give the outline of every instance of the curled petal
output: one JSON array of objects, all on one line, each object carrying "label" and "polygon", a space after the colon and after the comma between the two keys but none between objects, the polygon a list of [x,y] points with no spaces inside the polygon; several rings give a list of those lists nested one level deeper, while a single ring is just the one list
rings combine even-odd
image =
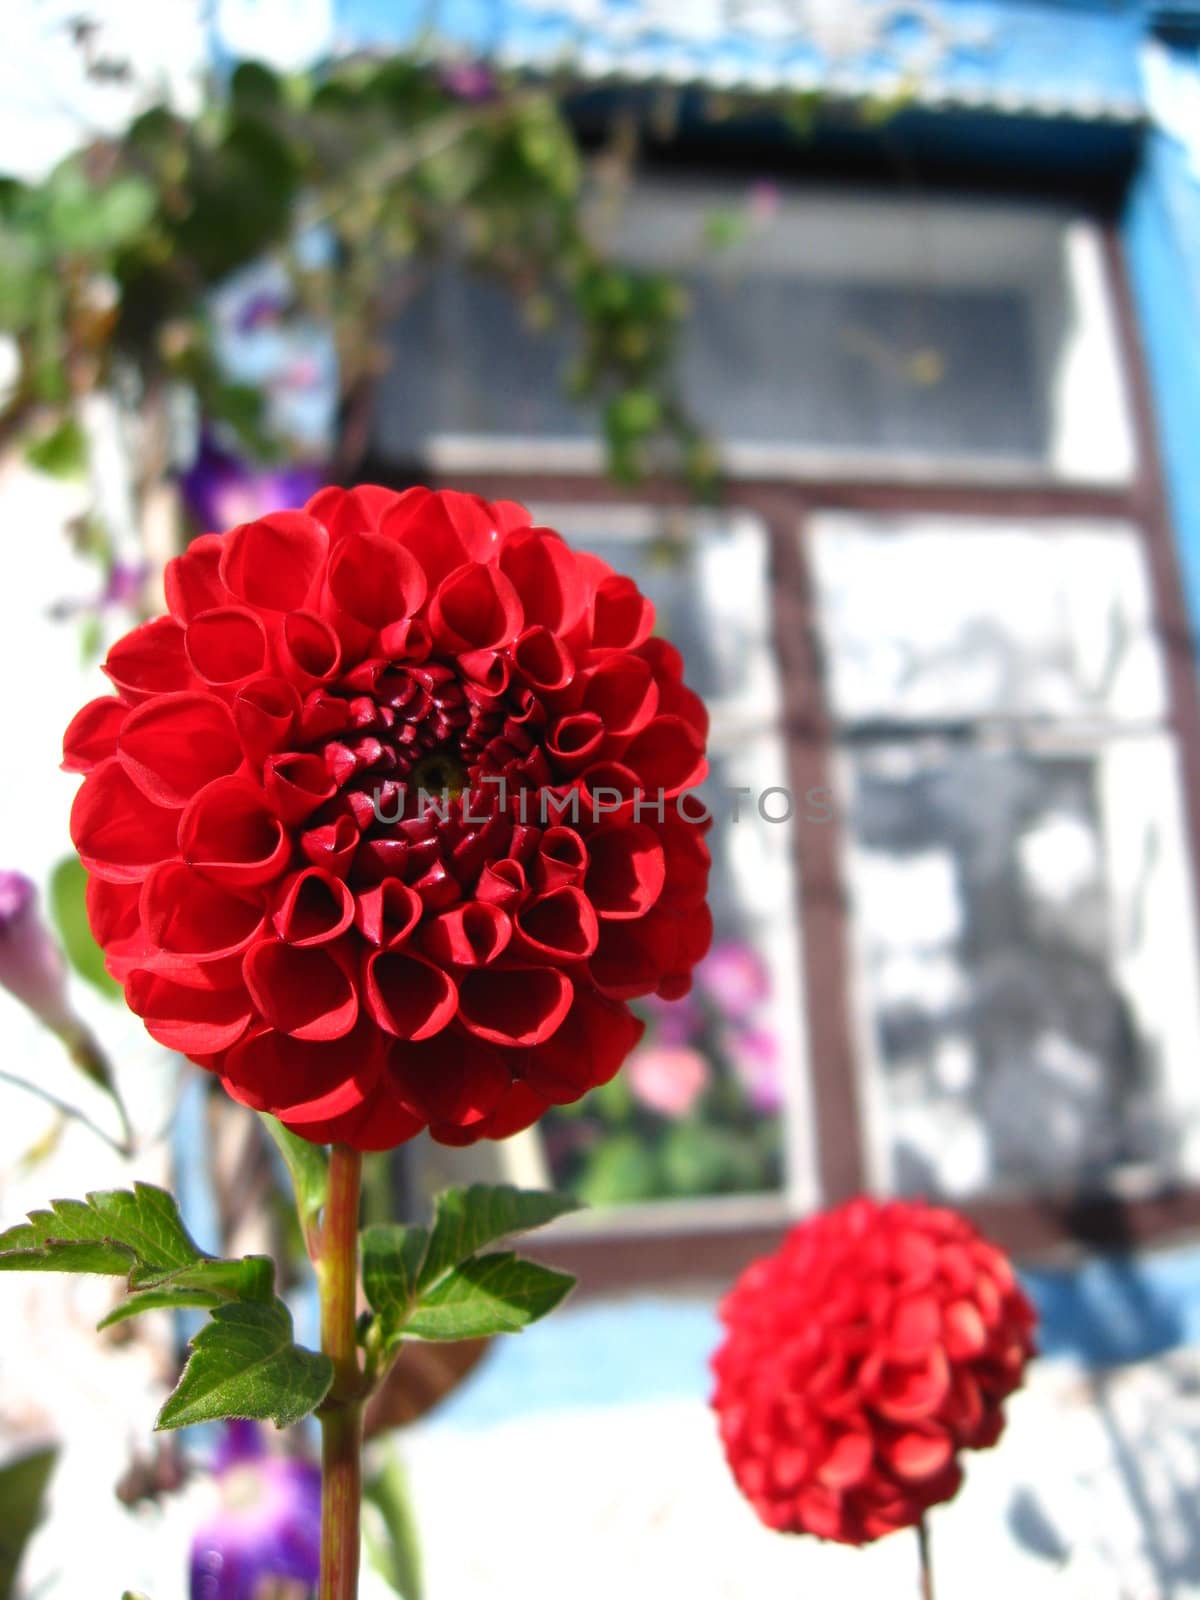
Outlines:
[{"label": "curled petal", "polygon": [[362,1019],[355,1028],[337,1040],[307,1041],[260,1027],[250,1031],[225,1057],[222,1066],[225,1085],[237,1100],[255,1109],[271,1112],[310,1139],[321,1140],[318,1124],[350,1115],[365,1106],[379,1081],[383,1061],[376,1030]]},{"label": "curled petal", "polygon": [[563,973],[553,967],[530,967],[511,969],[488,967],[467,971],[460,981],[459,1014],[465,1027],[479,1037],[504,1046],[532,1046],[542,1043],[554,1033],[569,1011],[573,993],[572,985]]},{"label": "curled petal", "polygon": [[290,856],[290,840],[282,824],[270,811],[260,790],[248,781],[235,777],[216,780],[194,797],[184,812],[179,825],[179,849],[185,861],[216,881],[243,886],[268,883],[277,877]]},{"label": "curled petal", "polygon": [[301,850],[307,860],[341,878],[346,877],[359,845],[359,833],[351,817],[344,814],[333,822],[319,825],[302,833],[300,839]]},{"label": "curled petal", "polygon": [[328,582],[331,595],[341,610],[356,621],[376,630],[409,618],[422,606],[427,592],[425,573],[416,558],[395,541],[376,534],[360,533],[345,537],[337,547],[330,564]]},{"label": "curled petal", "polygon": [[534,888],[541,894],[566,886],[577,886],[582,884],[588,869],[589,855],[588,847],[574,829],[561,826],[547,828],[541,838],[533,865]]},{"label": "curled petal", "polygon": [[654,830],[642,823],[617,823],[602,826],[588,837],[590,864],[585,884],[586,891],[600,918],[626,920],[643,916],[658,900],[666,881],[666,859],[660,839]]},{"label": "curled petal", "polygon": [[574,675],[574,662],[571,654],[561,637],[542,625],[536,625],[526,629],[515,642],[511,651],[512,663],[522,680],[539,693],[560,691],[569,685]]},{"label": "curled petal", "polygon": [[660,716],[653,719],[626,748],[621,761],[639,775],[644,790],[671,798],[702,781],[707,769],[703,741],[690,724],[677,717]]},{"label": "curled petal", "polygon": [[322,573],[328,549],[328,535],[320,524],[304,513],[284,510],[238,527],[225,536],[219,571],[221,581],[234,595],[251,605],[282,612],[298,611],[305,606]]},{"label": "curled petal", "polygon": [[384,950],[369,956],[366,969],[365,1003],[379,1026],[397,1038],[413,1041],[425,1040],[444,1029],[454,1016],[458,1001],[454,983],[447,973],[415,954],[399,950]]},{"label": "curled petal", "polygon": [[264,791],[270,809],[284,822],[290,825],[304,821],[336,795],[338,788],[336,781],[328,775],[324,761],[314,754],[279,753],[268,757],[264,763],[263,778]]},{"label": "curled petal", "polygon": [[217,979],[204,976],[208,969],[202,969],[184,982],[178,976],[142,970],[131,971],[125,986],[126,1000],[132,1010],[142,1018],[149,1033],[163,1046],[190,1055],[209,1055],[228,1049],[245,1032],[252,1015],[245,989],[240,985],[220,986]]},{"label": "curled petal", "polygon": [[441,1036],[424,1042],[396,1042],[388,1057],[387,1072],[397,1096],[425,1122],[465,1128],[478,1124],[495,1108],[513,1081],[499,1051],[480,1046],[477,1041],[459,1038],[457,1051],[453,1041]]},{"label": "curled petal", "polygon": [[246,756],[252,761],[261,763],[268,754],[284,749],[296,725],[300,712],[300,697],[295,687],[283,678],[268,674],[250,679],[239,688],[232,703],[234,722]]},{"label": "curled petal", "polygon": [[136,700],[149,696],[198,687],[186,655],[184,630],[168,615],[143,624],[115,643],[109,652],[103,670],[127,699]]},{"label": "curled petal", "polygon": [[610,1081],[641,1038],[646,1025],[624,1005],[610,1001],[584,986],[576,984],[570,1011],[552,1037],[526,1053],[522,1076],[532,1089],[550,1103],[566,1105],[592,1089]]},{"label": "curled petal", "polygon": [[304,1040],[335,1040],[351,1032],[358,1017],[358,993],[346,961],[338,958],[335,947],[303,948],[277,941],[265,941],[253,946],[245,956],[243,970],[246,986],[261,1016],[275,1031]]},{"label": "curled petal", "polygon": [[610,736],[633,735],[645,728],[658,709],[659,691],[648,663],[633,654],[617,653],[605,659],[588,673],[583,695],[582,709],[597,714]]},{"label": "curled petal", "polygon": [[515,533],[504,542],[499,557],[500,568],[519,595],[526,624],[543,627],[556,635],[566,635],[574,628],[587,606],[589,588],[584,571],[574,553],[559,537],[548,530],[528,528]]},{"label": "curled petal", "polygon": [[525,904],[517,914],[515,921],[522,954],[530,959],[557,963],[586,960],[598,946],[599,926],[594,907],[579,888],[563,887]]},{"label": "curled petal", "polygon": [[602,580],[597,589],[594,603],[591,641],[593,648],[631,650],[644,643],[651,633],[654,625],[654,607],[630,578],[614,575]]},{"label": "curled petal", "polygon": [[420,921],[425,905],[417,892],[395,877],[387,877],[375,885],[359,892],[355,912],[355,923],[361,933],[371,944],[383,948],[392,948],[404,941]]},{"label": "curled petal", "polygon": [[342,649],[338,634],[327,621],[314,613],[296,610],[285,617],[281,637],[281,664],[288,677],[303,690],[332,677],[340,664]]},{"label": "curled petal", "polygon": [[118,734],[130,711],[130,707],[111,695],[98,698],[85,705],[71,721],[64,736],[64,750],[63,769],[72,772],[87,772],[116,753]]},{"label": "curled petal", "polygon": [[219,533],[206,533],[192,541],[185,552],[167,563],[164,573],[164,589],[169,612],[180,623],[186,625],[202,612],[226,605],[233,598],[220,579],[219,569],[225,541]]},{"label": "curled petal", "polygon": [[277,895],[272,920],[279,938],[291,945],[305,947],[330,943],[350,928],[355,916],[355,899],[343,880],[318,867],[307,867],[294,873],[282,883]]},{"label": "curled petal", "polygon": [[451,651],[497,649],[511,642],[519,632],[522,622],[521,603],[510,581],[495,567],[467,564],[456,569],[441,581],[430,605],[429,618],[435,643],[439,649]]},{"label": "curled petal", "polygon": [[494,904],[474,901],[456,907],[435,918],[423,927],[421,938],[422,949],[436,962],[465,966],[484,966],[495,960],[507,946],[512,932],[512,925],[507,915]]},{"label": "curled petal", "polygon": [[162,695],[135,708],[124,723],[117,744],[122,765],[141,790],[158,805],[181,808],[198,791],[213,780],[233,774],[242,764],[242,750],[231,715],[225,704],[213,696],[185,692]]},{"label": "curled petal", "polygon": [[181,812],[155,805],[131,779],[115,757],[95,768],[85,779],[71,807],[70,835],[84,865],[92,872],[113,882],[139,882],[153,865],[177,854]]},{"label": "curled petal", "polygon": [[231,606],[206,611],[193,618],[185,634],[185,653],[195,673],[208,684],[220,687],[237,685],[262,672],[268,666],[268,645],[266,629],[260,616],[248,608]]},{"label": "curled petal", "polygon": [[262,930],[264,918],[261,900],[237,896],[179,861],[161,863],[151,871],[141,889],[140,914],[145,931],[159,951],[197,961],[214,960],[242,952]]}]

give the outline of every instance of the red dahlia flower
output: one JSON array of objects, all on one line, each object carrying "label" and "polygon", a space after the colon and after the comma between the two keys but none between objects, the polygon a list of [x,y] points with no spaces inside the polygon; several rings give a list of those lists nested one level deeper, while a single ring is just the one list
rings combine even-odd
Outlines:
[{"label": "red dahlia flower", "polygon": [[680,797],[704,776],[705,708],[682,681],[679,652],[651,634],[654,610],[631,581],[532,522],[523,507],[462,494],[323,489],[302,512],[281,512],[196,541],[166,569],[167,614],[116,642],[104,668],[118,691],[83,708],[65,735],[65,766],[87,774],[72,811],[72,837],[89,874],[90,924],[131,1006],[155,1038],[219,1074],[232,1095],[310,1139],[386,1149],[425,1127],[447,1144],[504,1137],[610,1078],[642,1032],[628,999],[683,994],[710,938],[704,829]]},{"label": "red dahlia flower", "polygon": [[921,1203],[881,1203],[862,1197],[794,1227],[778,1253],[750,1265],[721,1305],[727,1335],[712,1360],[716,1383],[712,1399],[729,1465],[740,1488],[768,1527],[859,1545],[918,1522],[928,1508],[955,1495],[961,1479],[958,1451],[993,1445],[1004,1427],[1003,1400],[1019,1386],[1033,1346],[1034,1313],[1005,1256],[956,1213]]}]

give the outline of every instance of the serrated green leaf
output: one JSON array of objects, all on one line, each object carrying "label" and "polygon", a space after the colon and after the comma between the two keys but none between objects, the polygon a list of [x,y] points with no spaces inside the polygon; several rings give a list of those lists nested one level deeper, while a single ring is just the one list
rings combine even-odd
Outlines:
[{"label": "serrated green leaf", "polygon": [[398,1453],[391,1451],[383,1467],[364,1484],[364,1501],[378,1512],[378,1531],[370,1518],[364,1519],[364,1534],[368,1559],[401,1600],[424,1600],[419,1538],[405,1471]]},{"label": "serrated green leaf", "polygon": [[274,1116],[260,1112],[260,1120],[282,1156],[292,1180],[298,1213],[306,1233],[312,1229],[326,1201],[328,1190],[328,1157],[324,1146],[316,1145],[290,1132]]},{"label": "serrated green leaf", "polygon": [[480,1248],[515,1233],[532,1230],[581,1207],[577,1198],[548,1191],[522,1190],[510,1185],[492,1186],[482,1184],[448,1190],[436,1197],[434,1225],[418,1284],[422,1293],[449,1270],[476,1254]]},{"label": "serrated green leaf", "polygon": [[215,1307],[210,1320],[191,1341],[192,1353],[177,1386],[160,1411],[155,1426],[164,1429],[229,1418],[272,1420],[280,1428],[292,1425],[311,1413],[327,1394],[333,1378],[333,1365],[324,1353],[310,1351],[294,1344],[291,1313],[279,1300],[269,1304],[232,1302]]},{"label": "serrated green leaf", "polygon": [[29,1213],[29,1221],[0,1234],[0,1270],[43,1270],[127,1275],[130,1289],[155,1287],[183,1269],[208,1260],[186,1233],[175,1200],[165,1191],[148,1183],[136,1183],[133,1190],[91,1192],[84,1201],[52,1200],[50,1210]]},{"label": "serrated green leaf", "polygon": [[275,1264],[270,1257],[254,1255],[237,1259],[207,1258],[171,1273],[160,1286],[175,1289],[208,1290],[222,1298],[264,1302],[274,1299]]},{"label": "serrated green leaf", "polygon": [[426,1228],[393,1224],[378,1224],[367,1227],[362,1236],[363,1284],[368,1303],[380,1316],[385,1343],[390,1343],[400,1331],[416,1300],[421,1271],[430,1237]]},{"label": "serrated green leaf", "polygon": [[221,1304],[221,1298],[215,1291],[202,1289],[179,1289],[167,1287],[139,1292],[119,1304],[97,1323],[97,1331],[102,1330],[149,1311],[157,1309],[179,1310],[184,1309],[212,1309]]},{"label": "serrated green leaf", "polygon": [[519,1331],[557,1306],[576,1282],[572,1276],[523,1259],[510,1251],[468,1259],[428,1291],[404,1326],[405,1334],[429,1340],[459,1340]]},{"label": "serrated green leaf", "polygon": [[74,854],[61,860],[54,869],[49,882],[49,902],[52,918],[72,967],[87,981],[107,997],[117,998],[122,995],[121,987],[113,980],[104,967],[103,953],[91,933],[86,911],[87,872]]},{"label": "serrated green leaf", "polygon": [[17,1573],[26,1544],[40,1521],[44,1494],[57,1457],[57,1448],[47,1447],[26,1454],[0,1468],[0,1600],[10,1600],[15,1591]]}]

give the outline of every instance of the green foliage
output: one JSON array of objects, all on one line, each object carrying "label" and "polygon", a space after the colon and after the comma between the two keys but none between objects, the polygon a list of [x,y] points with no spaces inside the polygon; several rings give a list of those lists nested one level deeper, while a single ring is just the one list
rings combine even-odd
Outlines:
[{"label": "green foliage", "polygon": [[365,1506],[374,1508],[374,1517],[369,1512],[364,1521],[364,1534],[368,1559],[401,1600],[424,1600],[418,1533],[403,1465],[396,1452],[389,1452],[383,1467],[364,1483]]},{"label": "green foliage", "polygon": [[290,1311],[279,1300],[268,1303],[228,1303],[215,1307],[210,1321],[192,1338],[192,1353],[177,1386],[160,1411],[155,1427],[168,1429],[231,1417],[272,1420],[280,1429],[297,1422],[321,1404],[333,1380],[333,1368],[328,1356],[295,1345]]},{"label": "green foliage", "polygon": [[27,462],[39,471],[60,479],[80,478],[85,473],[87,462],[87,446],[82,430],[73,417],[67,417],[48,433],[33,440],[27,445],[25,453]]},{"label": "green foliage", "polygon": [[44,1495],[57,1458],[57,1448],[47,1447],[24,1454],[0,1468],[0,1600],[11,1600],[16,1593],[17,1574],[25,1547],[41,1518]]},{"label": "green foliage", "polygon": [[59,862],[53,871],[49,884],[49,904],[52,918],[71,965],[84,979],[109,998],[120,998],[121,988],[104,968],[103,954],[91,933],[86,910],[86,894],[87,874],[77,856],[73,854]]},{"label": "green foliage", "polygon": [[0,1269],[92,1273],[125,1277],[131,1294],[99,1324],[103,1328],[152,1309],[202,1308],[212,1315],[192,1342],[193,1350],[177,1388],[165,1403],[156,1425],[165,1429],[223,1417],[272,1418],[281,1428],[309,1413],[325,1397],[333,1371],[326,1356],[303,1349],[294,1344],[290,1311],[274,1294],[274,1264],[269,1258],[253,1256],[235,1260],[215,1258],[201,1252],[185,1230],[173,1197],[155,1186],[139,1183],[130,1191],[96,1192],[81,1201],[53,1201],[49,1210],[31,1213],[28,1222],[0,1233]]},{"label": "green foliage", "polygon": [[479,1253],[484,1247],[513,1234],[531,1230],[579,1207],[577,1201],[558,1194],[476,1185],[447,1191],[437,1198],[433,1229],[388,1224],[369,1227],[363,1234],[363,1278],[366,1295],[375,1317],[365,1337],[388,1357],[404,1338],[458,1340],[520,1330],[546,1314],[566,1296],[575,1281],[570,1276],[523,1259],[511,1251]]},{"label": "green foliage", "polygon": [[292,1180],[300,1222],[306,1236],[311,1236],[326,1200],[328,1189],[328,1156],[324,1147],[316,1145],[290,1132],[276,1118],[260,1112],[260,1120],[281,1154]]},{"label": "green foliage", "polygon": [[[588,222],[591,171],[552,86],[500,78],[495,94],[474,102],[457,98],[431,64],[399,56],[389,60],[347,59],[285,80],[256,62],[238,65],[222,94],[187,119],[160,105],[144,111],[117,137],[98,141],[34,186],[0,179],[0,326],[19,335],[24,371],[10,410],[20,413],[46,404],[62,412],[81,378],[104,385],[117,363],[149,393],[164,376],[191,383],[204,414],[230,422],[246,452],[263,460],[281,445],[265,429],[260,396],[223,383],[216,369],[204,297],[239,268],[273,254],[290,270],[296,310],[324,318],[334,330],[345,396],[377,376],[385,326],[413,276],[438,258],[454,257],[506,283],[539,326],[552,315],[566,321],[578,351],[568,379],[571,392],[602,414],[612,470],[625,479],[650,470],[685,474],[699,490],[712,486],[713,462],[677,393],[672,365],[687,298],[672,278],[623,266],[598,243]],[[296,242],[318,224],[332,243],[322,262],[306,261]],[[620,137],[599,157],[608,176],[634,149]]]}]

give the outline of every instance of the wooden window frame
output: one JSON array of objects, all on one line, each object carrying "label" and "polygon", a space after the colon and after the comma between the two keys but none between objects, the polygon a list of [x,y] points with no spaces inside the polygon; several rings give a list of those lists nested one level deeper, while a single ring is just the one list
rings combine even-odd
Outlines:
[{"label": "wooden window frame", "polygon": [[[1167,686],[1166,726],[1179,752],[1193,906],[1200,924],[1200,681],[1154,425],[1150,387],[1119,233],[1113,217],[1096,218],[1134,431],[1136,469],[1130,485],[1116,488],[979,482],[969,485],[901,479],[857,483],[816,477],[731,479],[722,488],[720,507],[755,514],[769,537],[774,632],[781,673],[789,778],[795,793],[834,787],[832,722],[825,696],[812,565],[805,532],[811,513],[832,510],[1018,517],[1051,531],[1059,518],[1075,516],[1121,521],[1133,527],[1144,549]],[[801,960],[818,1175],[823,1204],[835,1204],[866,1186],[865,1143],[854,1034],[851,942],[844,881],[843,829],[836,814],[826,826],[793,830],[801,925]],[[1200,1186],[1181,1185],[1130,1198],[1072,1192],[963,1202],[958,1208],[1022,1259],[1069,1259],[1086,1249],[1118,1250],[1200,1233]],[[786,1224],[730,1220],[686,1227],[623,1227],[539,1241],[537,1255],[577,1273],[586,1292],[653,1283],[726,1282],[756,1255],[776,1247]],[[625,488],[595,474],[533,473],[438,474],[441,485],[540,504],[629,504],[687,509],[692,502],[681,485],[656,481]],[[359,462],[355,477],[400,486],[413,480],[385,462],[363,456],[373,396],[368,390],[356,397],[343,436],[344,459]]]}]

